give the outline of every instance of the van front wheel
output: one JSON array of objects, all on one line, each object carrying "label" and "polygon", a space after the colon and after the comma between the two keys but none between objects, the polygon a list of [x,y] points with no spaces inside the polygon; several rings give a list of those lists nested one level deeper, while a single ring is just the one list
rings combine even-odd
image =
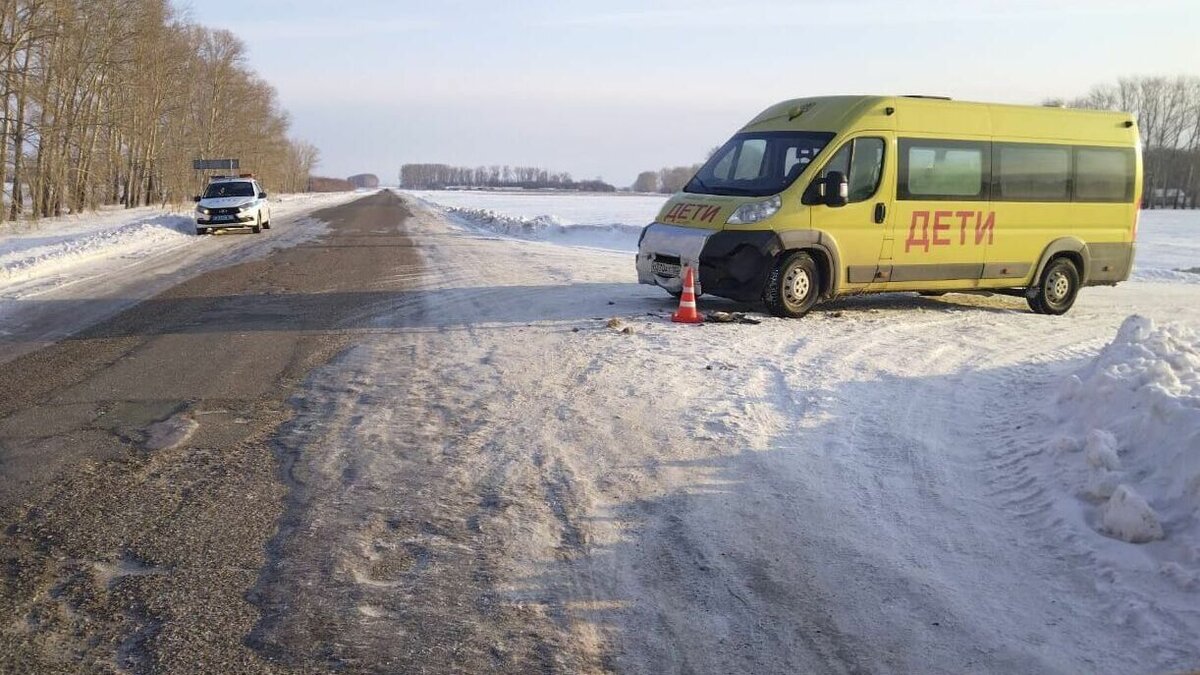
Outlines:
[{"label": "van front wheel", "polygon": [[1072,306],[1076,298],[1080,284],[1079,272],[1073,262],[1063,256],[1052,261],[1043,272],[1041,281],[1035,293],[1027,296],[1027,302],[1033,311],[1040,314],[1055,315],[1065,314]]},{"label": "van front wheel", "polygon": [[764,293],[764,302],[772,315],[787,318],[800,318],[814,307],[820,295],[820,272],[816,263],[808,253],[800,251],[782,256],[769,275]]}]

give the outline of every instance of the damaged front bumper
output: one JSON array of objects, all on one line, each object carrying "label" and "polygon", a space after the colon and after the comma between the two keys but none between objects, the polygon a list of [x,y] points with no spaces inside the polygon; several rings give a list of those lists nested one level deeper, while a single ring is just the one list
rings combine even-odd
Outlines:
[{"label": "damaged front bumper", "polygon": [[682,291],[682,267],[689,266],[696,270],[696,291],[744,302],[757,302],[761,300],[767,277],[777,256],[783,249],[777,234],[771,231],[720,231],[653,223],[644,229],[640,239],[636,263],[639,283],[659,286],[674,294]]}]

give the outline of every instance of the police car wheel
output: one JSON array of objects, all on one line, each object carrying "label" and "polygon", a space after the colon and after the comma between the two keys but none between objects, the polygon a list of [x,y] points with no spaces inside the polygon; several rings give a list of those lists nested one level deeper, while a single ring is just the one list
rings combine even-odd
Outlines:
[{"label": "police car wheel", "polygon": [[787,318],[801,318],[817,303],[820,291],[820,272],[813,258],[807,252],[795,252],[782,257],[770,273],[764,293],[764,301],[769,311],[775,316]]},{"label": "police car wheel", "polygon": [[1028,304],[1033,311],[1040,314],[1055,315],[1065,314],[1072,306],[1077,296],[1080,284],[1079,274],[1073,262],[1063,256],[1050,262],[1044,270],[1036,293],[1027,297]]}]

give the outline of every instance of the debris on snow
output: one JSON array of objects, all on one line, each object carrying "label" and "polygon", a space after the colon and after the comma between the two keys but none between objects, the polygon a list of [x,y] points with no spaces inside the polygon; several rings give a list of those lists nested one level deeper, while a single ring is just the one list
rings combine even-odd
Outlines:
[{"label": "debris on snow", "polygon": [[606,323],[606,327],[612,329],[620,329],[623,325],[619,318],[610,318]]},{"label": "debris on snow", "polygon": [[714,311],[706,314],[704,319],[708,322],[719,323],[736,323],[754,325],[762,324],[760,320],[749,317],[743,312],[734,312]]},{"label": "debris on snow", "polygon": [[1156,514],[1146,501],[1131,488],[1125,485],[1120,485],[1100,510],[1101,520],[1101,531],[1105,534],[1132,543],[1143,543],[1164,538],[1163,531]]},{"label": "debris on snow", "polygon": [[178,413],[164,420],[152,424],[147,430],[146,448],[150,450],[167,450],[178,446],[186,442],[199,427],[199,423],[186,413]]}]

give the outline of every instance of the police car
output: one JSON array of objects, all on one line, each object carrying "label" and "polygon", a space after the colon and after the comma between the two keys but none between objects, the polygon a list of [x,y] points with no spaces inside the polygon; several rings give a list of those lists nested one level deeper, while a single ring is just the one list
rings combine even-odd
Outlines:
[{"label": "police car", "polygon": [[239,176],[213,176],[203,195],[193,198],[197,203],[195,214],[197,234],[203,235],[219,229],[248,228],[255,233],[270,227],[271,215],[267,195],[251,174],[243,174]]}]

